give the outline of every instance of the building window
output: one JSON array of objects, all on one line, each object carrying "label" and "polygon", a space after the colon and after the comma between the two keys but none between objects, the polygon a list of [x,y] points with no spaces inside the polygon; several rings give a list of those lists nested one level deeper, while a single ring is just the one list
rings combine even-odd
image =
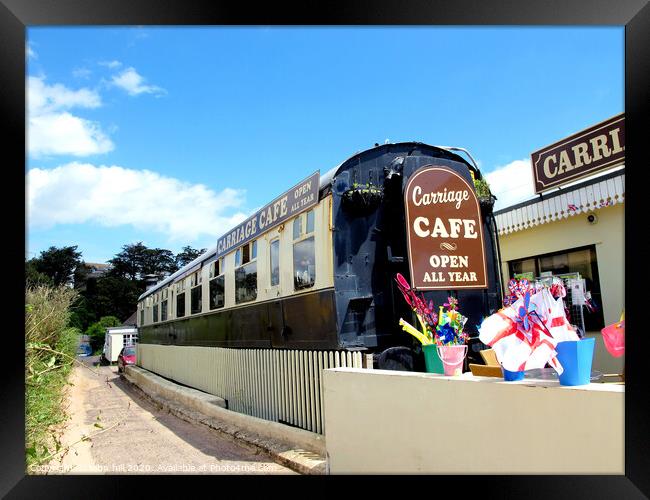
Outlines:
[{"label": "building window", "polygon": [[180,318],[185,316],[185,294],[184,292],[182,293],[177,293],[176,308],[176,318]]},{"label": "building window", "polygon": [[141,309],[140,312],[140,325],[144,325],[144,309]]},{"label": "building window", "polygon": [[280,277],[279,262],[279,252],[280,244],[279,239],[274,239],[270,244],[270,286],[278,286]]},{"label": "building window", "polygon": [[511,277],[516,278],[526,278],[530,280],[534,278],[539,275],[536,266],[536,258],[530,258],[511,262],[510,271]]},{"label": "building window", "polygon": [[235,270],[235,302],[238,303],[248,302],[256,299],[257,295],[257,264],[256,260],[257,252],[257,242],[253,241],[244,245],[237,250],[236,257],[236,264],[238,254],[240,257],[240,265]]},{"label": "building window", "polygon": [[167,319],[167,304],[168,302],[165,298],[165,300],[161,302],[161,321],[166,321]]},{"label": "building window", "polygon": [[158,304],[154,304],[153,309],[153,321],[154,323],[158,322]]},{"label": "building window", "polygon": [[532,274],[533,279],[549,273],[555,276],[560,276],[578,272],[585,281],[585,290],[590,292],[598,308],[594,313],[590,313],[585,307],[584,311],[585,331],[600,331],[604,326],[604,319],[602,309],[602,299],[599,281],[598,269],[595,245],[573,249],[515,260],[508,263],[511,277],[525,277],[530,279]]},{"label": "building window", "polygon": [[315,281],[315,240],[313,235],[314,229],[314,212],[312,210],[307,213],[299,216],[294,220],[293,231],[294,240],[293,247],[294,281],[294,289],[299,290],[312,287]]}]

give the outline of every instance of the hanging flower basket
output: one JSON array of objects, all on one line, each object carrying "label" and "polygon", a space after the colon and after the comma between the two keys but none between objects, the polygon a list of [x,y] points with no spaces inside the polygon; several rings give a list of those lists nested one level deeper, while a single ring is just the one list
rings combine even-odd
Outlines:
[{"label": "hanging flower basket", "polygon": [[487,214],[492,213],[495,201],[496,201],[496,197],[492,195],[488,197],[479,197],[478,199],[479,203],[482,213]]},{"label": "hanging flower basket", "polygon": [[357,215],[366,215],[373,212],[379,205],[383,197],[383,188],[371,184],[359,185],[355,183],[352,188],[344,192],[342,196],[342,203],[345,210],[350,213]]}]

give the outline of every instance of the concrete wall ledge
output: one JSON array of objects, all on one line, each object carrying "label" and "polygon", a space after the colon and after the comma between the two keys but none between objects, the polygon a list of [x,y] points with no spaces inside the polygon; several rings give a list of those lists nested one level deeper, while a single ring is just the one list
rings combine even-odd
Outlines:
[{"label": "concrete wall ledge", "polygon": [[624,474],[624,385],[593,384],[572,387],[560,386],[557,381],[529,380],[506,382],[499,378],[475,377],[469,373],[454,377],[423,373],[339,368],[324,370],[324,399],[326,440],[330,473],[383,474],[390,473],[469,474]]},{"label": "concrete wall ledge", "polygon": [[[324,473],[326,468],[325,455],[325,440],[323,436],[301,429],[294,428],[286,425],[231,411],[225,408],[226,404],[223,399],[194,389],[176,384],[140,367],[132,365],[126,367],[124,375],[127,380],[135,385],[150,397],[166,406],[168,402],[180,404],[191,412],[208,418],[212,422],[204,422],[216,429],[260,447],[275,456],[281,462],[303,473]],[[199,416],[196,420],[206,420]]]}]

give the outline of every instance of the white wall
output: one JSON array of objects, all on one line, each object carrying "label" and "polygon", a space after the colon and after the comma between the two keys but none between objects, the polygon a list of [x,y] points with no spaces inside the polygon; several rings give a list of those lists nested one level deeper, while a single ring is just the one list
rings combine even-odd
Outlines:
[{"label": "white wall", "polygon": [[594,384],[578,387],[562,387],[556,382],[506,382],[496,378],[474,377],[446,377],[432,374],[349,368],[324,370],[324,398],[326,443],[331,474],[357,473],[524,474],[533,473],[556,474],[624,474],[624,385]]}]

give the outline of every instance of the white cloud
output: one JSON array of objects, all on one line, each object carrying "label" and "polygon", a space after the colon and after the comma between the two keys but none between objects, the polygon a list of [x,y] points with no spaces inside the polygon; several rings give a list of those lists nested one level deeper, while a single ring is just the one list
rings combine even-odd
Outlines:
[{"label": "white cloud", "polygon": [[26,43],[26,58],[29,59],[37,59],[38,57],[36,53],[32,48],[30,43]]},{"label": "white cloud", "polygon": [[138,95],[144,93],[156,94],[159,95],[165,93],[165,90],[155,85],[145,85],[145,80],[132,66],[123,70],[120,74],[112,76],[112,81],[114,85],[123,89],[130,95]]},{"label": "white cloud", "polygon": [[30,154],[36,158],[51,155],[69,154],[75,156],[85,156],[95,154],[105,153],[114,149],[113,143],[102,131],[97,123],[74,116],[67,112],[53,113],[30,117],[28,133],[28,149]]},{"label": "white cloud", "polygon": [[194,242],[205,236],[217,237],[247,218],[245,213],[235,210],[243,205],[244,191],[227,188],[217,192],[201,184],[191,184],[147,170],[134,170],[116,166],[96,166],[86,163],[73,162],[50,170],[34,168],[29,171],[27,177],[28,199],[28,220],[31,227],[51,227],[58,224],[93,223],[108,227],[130,225],[142,231],[155,231],[167,235],[170,241]]},{"label": "white cloud", "polygon": [[490,186],[490,190],[497,198],[494,209],[498,210],[532,198],[535,194],[533,181],[532,170],[530,159],[525,159],[521,160],[516,160],[506,165],[498,167],[491,172],[484,175]]},{"label": "white cloud", "polygon": [[77,107],[88,108],[96,108],[101,106],[101,99],[99,95],[96,91],[90,89],[84,88],[77,90],[71,90],[61,84],[47,85],[44,77],[38,77],[30,76],[28,79],[28,104],[30,114],[39,114]]},{"label": "white cloud", "polygon": [[73,76],[76,78],[87,79],[92,75],[92,71],[87,68],[75,68],[72,72]]},{"label": "white cloud", "polygon": [[113,61],[101,61],[97,64],[107,67],[111,69],[115,69],[122,66],[122,62],[115,60],[111,60]]},{"label": "white cloud", "polygon": [[92,121],[75,116],[66,110],[73,108],[82,108],[93,109],[101,106],[101,98],[96,91],[86,88],[72,90],[60,84],[48,85],[43,77],[29,76],[27,84],[28,124],[28,133],[27,142],[29,154],[37,158],[47,155],[68,154],[76,156],[83,156],[108,152],[114,149],[114,145],[98,124]]}]

